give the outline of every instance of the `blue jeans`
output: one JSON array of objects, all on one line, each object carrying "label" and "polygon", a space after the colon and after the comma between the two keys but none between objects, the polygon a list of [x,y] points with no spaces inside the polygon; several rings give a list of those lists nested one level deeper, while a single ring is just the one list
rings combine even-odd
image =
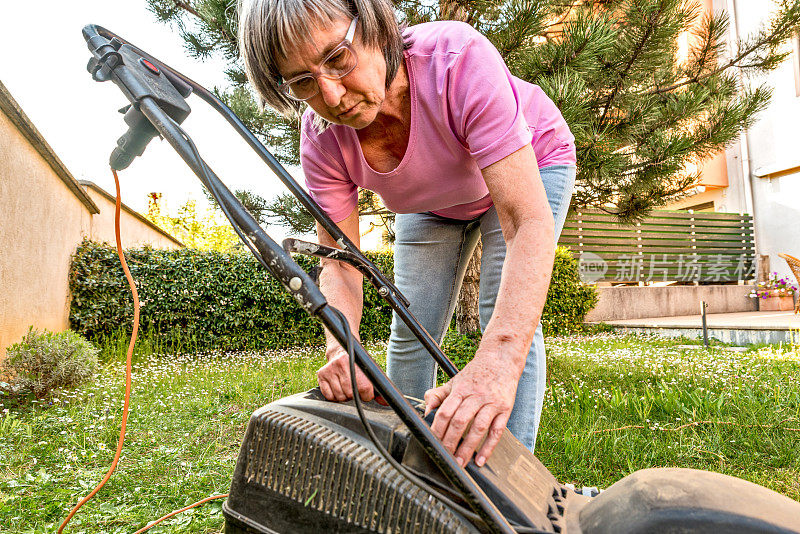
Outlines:
[{"label": "blue jeans", "polygon": [[[496,209],[492,208],[472,222],[447,219],[428,213],[398,214],[395,221],[396,239],[394,249],[395,284],[411,302],[410,310],[436,341],[441,343],[453,314],[467,265],[480,235],[483,245],[479,292],[479,309],[481,330],[485,329],[493,312],[499,287],[506,249]],[[392,322],[387,357],[387,374],[404,394],[421,399],[426,391],[435,385],[436,367],[435,361],[395,313]],[[539,323],[517,390],[515,404],[508,423],[509,430],[529,449],[533,452],[540,419],[546,385],[545,352],[542,329]],[[573,189],[576,169],[570,165],[556,165],[539,169],[555,221],[555,237],[557,241],[565,221]]]}]

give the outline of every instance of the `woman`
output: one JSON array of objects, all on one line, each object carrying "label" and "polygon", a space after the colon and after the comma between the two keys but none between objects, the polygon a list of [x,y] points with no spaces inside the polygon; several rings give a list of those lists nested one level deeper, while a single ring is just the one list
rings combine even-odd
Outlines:
[{"label": "woman", "polygon": [[[239,38],[248,77],[264,102],[288,116],[298,113],[304,101],[310,108],[302,115],[301,160],[310,193],[355,244],[359,243],[357,187],[375,190],[390,210],[396,212],[395,283],[411,302],[411,311],[435,339],[441,340],[450,321],[466,266],[479,236],[483,239],[480,291],[480,315],[483,338],[473,360],[447,384],[434,389],[435,363],[395,314],[386,358],[389,376],[404,394],[426,399],[428,410],[439,408],[431,428],[462,466],[477,452],[476,463],[483,466],[506,426],[533,451],[545,388],[545,352],[539,320],[546,296],[554,256],[555,240],[565,220],[575,176],[575,142],[558,110],[539,88],[512,77],[493,45],[468,25],[455,22],[428,23],[400,30],[389,0],[249,0],[241,8]],[[363,302],[361,275],[350,266],[325,261],[319,284],[329,303],[344,312],[357,335]],[[352,397],[346,352],[326,333],[328,363],[317,372],[324,397],[341,402]],[[374,398],[372,386],[359,369],[357,379],[358,393],[364,401]],[[334,240],[318,226],[319,242],[336,247]]]}]

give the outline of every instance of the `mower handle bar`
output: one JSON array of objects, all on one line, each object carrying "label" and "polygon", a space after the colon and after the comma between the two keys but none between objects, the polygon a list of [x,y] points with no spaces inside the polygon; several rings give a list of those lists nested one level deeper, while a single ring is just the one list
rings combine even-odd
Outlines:
[{"label": "mower handle bar", "polygon": [[[433,433],[430,428],[359,342],[344,328],[337,311],[329,304],[311,278],[281,247],[277,245],[202,159],[193,143],[174,119],[162,109],[154,98],[147,96],[137,101],[130,98],[131,94],[126,88],[124,63],[120,60],[117,64],[108,68],[107,77],[98,81],[112,80],[147,119],[163,138],[173,147],[211,193],[223,209],[242,238],[257,258],[282,284],[310,315],[317,316],[343,347],[353,342],[355,361],[426,451],[432,460],[462,493],[466,502],[485,521],[488,528],[495,532],[514,534],[515,530],[469,474],[460,466]],[[381,275],[377,269],[347,238],[321,209],[300,187],[257,139],[225,105],[203,87],[102,27],[90,24],[82,30],[91,53],[101,60],[113,51],[112,40],[128,45],[143,57],[182,82],[226,117],[301,201],[333,237],[340,236],[336,241],[350,254],[370,270],[377,280]],[[398,297],[399,290],[389,290],[389,301],[406,311],[414,324],[419,325]],[[395,288],[387,279],[385,286]]]},{"label": "mower handle bar", "polygon": [[82,31],[91,52],[95,54],[114,39],[129,46],[144,58],[160,67],[169,80],[177,83],[176,87],[182,95],[187,88],[222,115],[236,131],[260,157],[312,216],[328,233],[342,249],[355,255],[361,264],[369,269],[368,278],[381,295],[409,328],[447,376],[451,378],[458,372],[457,368],[442,351],[438,344],[411,313],[408,309],[410,303],[400,291],[359,249],[332,220],[244,124],[218,97],[193,80],[179,72],[112,32],[98,25],[87,25]]}]

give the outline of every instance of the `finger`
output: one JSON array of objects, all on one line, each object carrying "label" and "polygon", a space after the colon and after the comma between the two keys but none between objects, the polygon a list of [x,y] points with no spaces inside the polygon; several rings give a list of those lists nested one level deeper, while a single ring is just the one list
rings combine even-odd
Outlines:
[{"label": "finger", "polygon": [[430,389],[424,393],[424,399],[426,404],[425,415],[426,416],[434,409],[440,406],[441,404],[447,397],[451,391],[451,386],[449,382],[439,387]]},{"label": "finger", "polygon": [[353,390],[351,381],[349,367],[347,369],[336,375],[339,381],[340,387],[342,391],[345,396],[345,401],[353,397]]},{"label": "finger", "polygon": [[318,382],[322,393],[325,398],[330,401],[336,400],[331,388],[327,379],[318,375]]},{"label": "finger", "polygon": [[335,401],[340,402],[346,401],[347,399],[342,389],[339,375],[332,375],[329,380],[329,384],[331,388],[333,396]]},{"label": "finger", "polygon": [[[438,409],[431,427],[432,432],[444,443],[445,436],[453,416],[458,409],[463,399],[459,394],[451,394],[442,402]],[[455,447],[447,448],[451,453],[455,452]]]},{"label": "finger", "polygon": [[491,425],[486,439],[477,454],[476,460],[475,464],[479,467],[483,466],[492,453],[506,429],[506,425],[509,418],[510,413],[499,413],[494,419]]},{"label": "finger", "polygon": [[[482,406],[481,402],[473,397],[469,397],[461,403],[451,418],[443,439],[442,440],[443,444],[450,452],[455,453],[463,436],[467,433],[469,426]],[[456,458],[463,467],[471,456]]]},{"label": "finger", "polygon": [[352,398],[352,386],[350,376],[350,371],[348,361],[346,358],[337,358],[330,361],[332,373],[331,381],[333,389],[341,392],[340,401],[345,401]]},{"label": "finger", "polygon": [[374,398],[377,403],[383,406],[388,406],[388,402],[380,395],[376,395]]},{"label": "finger", "polygon": [[371,401],[375,396],[373,387],[371,383],[363,373],[358,369],[356,374],[357,380],[357,384],[359,395],[362,401],[367,402]]},{"label": "finger", "polygon": [[497,409],[489,405],[484,405],[477,413],[474,417],[467,433],[456,452],[456,456],[462,465],[466,465],[472,458],[473,452],[478,448],[490,429],[491,425],[497,414]]}]

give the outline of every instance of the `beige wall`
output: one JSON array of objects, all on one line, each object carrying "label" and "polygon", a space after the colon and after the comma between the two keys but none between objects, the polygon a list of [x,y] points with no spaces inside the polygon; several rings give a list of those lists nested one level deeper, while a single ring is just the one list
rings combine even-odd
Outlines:
[{"label": "beige wall", "polygon": [[[69,299],[68,276],[71,256],[84,237],[114,244],[114,198],[91,186],[80,187],[72,178],[68,180],[76,190],[72,191],[39,151],[51,149],[40,144],[38,151],[4,112],[0,110],[0,363],[5,356],[6,348],[21,339],[29,327],[59,331],[68,329]],[[122,210],[121,229],[123,246],[127,248],[148,244],[156,248],[178,248],[183,246],[131,210]],[[84,190],[100,211],[94,215],[90,211],[91,201],[79,199],[76,193]]]},{"label": "beige wall", "polygon": [[[126,209],[121,209],[120,225],[122,244],[124,248],[140,247],[148,244],[154,248],[172,249],[181,248],[181,244],[158,230],[150,223],[135,215]],[[115,230],[114,217],[115,203],[112,197],[103,194],[94,187],[84,185],[84,190],[99,208],[100,212],[92,216],[90,238],[95,241],[104,242],[115,245]]]},{"label": "beige wall", "polygon": [[638,287],[626,286],[598,288],[599,298],[597,306],[589,312],[585,320],[589,322],[691,315],[700,315],[700,302],[704,300],[708,304],[707,313],[725,313],[757,310],[757,300],[748,296],[754,285],[701,285],[693,286]]},{"label": "beige wall", "polygon": [[4,358],[6,346],[21,339],[30,324],[41,329],[62,330],[68,328],[68,283],[67,274],[71,255],[82,238],[90,233],[91,215],[88,209],[64,183],[3,112],[0,110],[0,359]]}]

